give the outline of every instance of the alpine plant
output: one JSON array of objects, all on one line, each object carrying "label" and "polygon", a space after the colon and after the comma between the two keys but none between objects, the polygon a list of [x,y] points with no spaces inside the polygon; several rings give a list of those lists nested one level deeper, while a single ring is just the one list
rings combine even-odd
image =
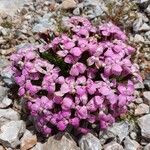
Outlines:
[{"label": "alpine plant", "polygon": [[131,56],[135,51],[136,49],[127,44],[127,37],[123,31],[112,23],[111,22],[103,24],[99,26],[94,26],[88,19],[81,17],[71,17],[66,23],[67,32],[63,32],[58,35],[55,34],[52,39],[49,35],[44,37],[46,43],[20,49],[11,56],[13,76],[15,82],[18,86],[18,95],[21,97],[25,97],[26,101],[27,111],[32,119],[38,131],[47,136],[59,131],[65,131],[69,126],[80,133],[86,133],[95,128],[99,130],[105,129],[114,122],[121,115],[126,113],[128,108],[128,104],[134,100],[134,86],[136,82],[142,80],[139,74],[138,65],[131,63]]}]

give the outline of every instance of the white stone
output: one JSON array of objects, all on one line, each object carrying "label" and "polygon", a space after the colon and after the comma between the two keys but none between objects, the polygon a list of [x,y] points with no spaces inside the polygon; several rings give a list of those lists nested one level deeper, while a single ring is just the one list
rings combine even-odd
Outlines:
[{"label": "white stone", "polygon": [[150,91],[145,91],[144,93],[143,91],[144,101],[145,103],[149,105],[150,105]]},{"label": "white stone", "polygon": [[99,139],[90,133],[87,134],[82,136],[82,137],[79,141],[79,145],[81,149],[82,150],[101,150],[102,148],[101,144]]},{"label": "white stone", "polygon": [[105,145],[104,145],[103,149],[106,150],[124,150],[122,146],[119,144],[115,142],[110,142],[112,143],[109,143]]},{"label": "white stone", "polygon": [[132,140],[128,137],[126,137],[124,141],[124,147],[125,145],[124,150],[142,150],[142,148],[140,144],[134,140]]},{"label": "white stone", "polygon": [[149,109],[150,109],[148,105],[144,104],[140,104],[140,106],[139,104],[135,110],[135,116],[137,116],[147,114],[149,113]]},{"label": "white stone", "polygon": [[143,36],[139,35],[141,34],[136,34],[134,37],[134,41],[137,43],[142,42],[143,44],[144,40]]},{"label": "white stone", "polygon": [[11,121],[7,123],[0,127],[0,143],[2,143],[2,145],[7,147],[16,148],[20,143],[19,139],[23,134],[25,131],[25,124],[24,122],[20,120],[21,121]]},{"label": "white stone", "polygon": [[150,150],[150,143],[148,144],[144,147],[144,150]]},{"label": "white stone", "polygon": [[138,119],[138,124],[141,129],[141,134],[144,138],[149,139],[150,139],[150,114],[146,115],[145,115]]},{"label": "white stone", "polygon": [[139,29],[139,31],[149,31],[150,30],[150,26],[146,23],[144,23]]},{"label": "white stone", "polygon": [[14,120],[16,121],[20,119],[20,118],[19,114],[15,111],[13,109],[9,108],[10,109],[0,109],[0,126],[4,124],[4,123],[9,121]]},{"label": "white stone", "polygon": [[63,0],[62,5],[61,5],[63,9],[71,9],[76,7],[77,5],[76,1],[74,0]]},{"label": "white stone", "polygon": [[114,134],[114,136],[118,137],[119,142],[121,143],[125,137],[129,134],[129,126],[130,126],[128,122],[126,122],[122,121],[124,122],[114,123],[113,126],[108,128],[107,131],[112,132],[110,133]]}]

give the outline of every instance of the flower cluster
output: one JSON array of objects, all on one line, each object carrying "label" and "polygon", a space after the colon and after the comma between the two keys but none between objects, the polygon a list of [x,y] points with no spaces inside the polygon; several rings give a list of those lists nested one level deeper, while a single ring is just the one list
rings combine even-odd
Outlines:
[{"label": "flower cluster", "polygon": [[112,23],[107,23],[97,27],[93,26],[90,21],[85,18],[79,17],[71,17],[66,24],[69,34],[63,32],[60,36],[55,36],[52,41],[45,44],[21,49],[11,56],[12,64],[12,69],[14,73],[14,79],[19,87],[18,95],[28,97],[27,106],[29,112],[35,123],[36,128],[42,133],[46,135],[52,134],[56,131],[63,131],[67,129],[67,127],[71,126],[79,132],[86,133],[93,128],[92,123],[99,129],[105,129],[116,120],[116,118],[127,111],[127,106],[134,98],[134,86],[135,82],[141,80],[137,65],[131,62],[131,55],[134,53],[135,49],[126,43],[127,38],[123,31]]}]

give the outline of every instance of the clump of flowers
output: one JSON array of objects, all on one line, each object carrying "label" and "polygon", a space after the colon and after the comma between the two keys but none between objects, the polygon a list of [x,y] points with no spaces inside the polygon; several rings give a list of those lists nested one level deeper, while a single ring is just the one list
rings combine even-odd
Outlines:
[{"label": "clump of flowers", "polygon": [[13,76],[16,83],[19,87],[18,91],[18,95],[22,97],[23,96],[27,98],[27,108],[31,117],[33,118],[35,125],[39,132],[43,133],[44,135],[48,135],[52,134],[56,131],[65,131],[70,126],[74,127],[74,129],[81,133],[86,133],[94,128],[101,129],[105,129],[114,122],[122,114],[126,113],[128,104],[134,99],[134,86],[135,82],[141,80],[138,71],[137,65],[131,62],[131,56],[135,51],[135,49],[127,44],[127,37],[121,29],[110,22],[97,27],[93,26],[90,21],[85,18],[79,17],[71,17],[66,24],[69,34],[63,33],[54,37],[51,41],[49,36],[45,37],[46,44],[24,48],[19,50],[11,56],[12,64]]}]

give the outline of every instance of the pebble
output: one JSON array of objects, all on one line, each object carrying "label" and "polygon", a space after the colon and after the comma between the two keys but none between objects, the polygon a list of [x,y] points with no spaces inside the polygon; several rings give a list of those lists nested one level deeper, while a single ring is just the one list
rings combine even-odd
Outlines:
[{"label": "pebble", "polygon": [[124,150],[142,150],[142,148],[139,143],[134,140],[132,140],[128,137],[126,137],[124,141],[124,147],[125,145]]},{"label": "pebble", "polygon": [[150,105],[150,91],[146,91],[142,93],[144,94],[143,95],[144,99],[143,98],[144,102],[145,103],[149,105]]},{"label": "pebble", "polygon": [[131,139],[136,140],[137,136],[136,132],[131,132],[130,135]]},{"label": "pebble", "polygon": [[26,150],[32,148],[35,144],[36,146],[37,140],[37,139],[36,135],[33,135],[30,131],[26,129],[26,130],[23,136],[20,141],[21,141],[20,149],[22,150]]},{"label": "pebble", "polygon": [[6,95],[8,91],[8,88],[1,86],[0,87],[0,101],[2,101]]},{"label": "pebble", "polygon": [[18,114],[19,113],[10,108],[7,109],[0,109],[0,126],[7,122],[8,122],[12,120],[16,121],[20,119],[20,115]]},{"label": "pebble", "polygon": [[6,108],[12,104],[12,100],[10,99],[6,96],[6,98],[5,96],[1,102],[0,100],[0,108]]},{"label": "pebble", "polygon": [[139,118],[138,120],[138,124],[141,130],[141,133],[142,137],[143,137],[150,140],[150,114],[146,114],[148,115],[145,115]]},{"label": "pebble", "polygon": [[144,115],[149,113],[150,107],[148,105],[144,104],[140,104],[140,106],[139,104],[135,110],[135,114],[134,112],[135,116],[137,116]]},{"label": "pebble", "polygon": [[140,98],[136,98],[135,100],[135,103],[139,104],[143,103],[143,99],[139,97]]},{"label": "pebble", "polygon": [[146,145],[143,150],[150,150],[150,143]]},{"label": "pebble", "polygon": [[150,30],[150,26],[146,23],[144,23],[139,29],[139,31],[149,31]]},{"label": "pebble", "polygon": [[74,140],[72,138],[68,133],[64,133],[66,134],[61,137],[60,138],[58,133],[56,136],[52,136],[48,138],[47,142],[43,143],[44,144],[38,143],[37,143],[35,147],[31,148],[31,150],[80,150],[80,149],[76,144]]},{"label": "pebble", "polygon": [[144,85],[146,89],[150,91],[150,80],[144,80]]},{"label": "pebble", "polygon": [[63,0],[63,1],[61,5],[62,9],[67,9],[65,10],[76,8],[77,4],[75,0]]},{"label": "pebble", "polygon": [[92,150],[101,150],[102,148],[101,144],[99,139],[92,134],[90,133],[87,134],[82,136],[82,137],[79,141],[79,145],[81,149],[82,150],[89,150],[87,149]]},{"label": "pebble", "polygon": [[105,145],[104,145],[103,149],[106,150],[124,150],[122,146],[119,144],[115,142],[111,142],[109,143]]},{"label": "pebble", "polygon": [[134,37],[134,42],[139,43],[140,42],[144,43],[145,40],[144,40],[143,36],[139,35],[141,34],[136,34]]},{"label": "pebble", "polygon": [[108,130],[106,131],[108,131],[115,135],[118,139],[119,143],[121,143],[125,137],[129,134],[129,128],[130,126],[128,122],[124,121],[118,123],[114,123],[112,127],[108,128]]},{"label": "pebble", "polygon": [[11,121],[7,123],[0,127],[0,143],[4,146],[8,147],[15,148],[20,144],[19,138],[22,136],[25,131],[25,124],[24,122],[20,120],[21,121]]}]

